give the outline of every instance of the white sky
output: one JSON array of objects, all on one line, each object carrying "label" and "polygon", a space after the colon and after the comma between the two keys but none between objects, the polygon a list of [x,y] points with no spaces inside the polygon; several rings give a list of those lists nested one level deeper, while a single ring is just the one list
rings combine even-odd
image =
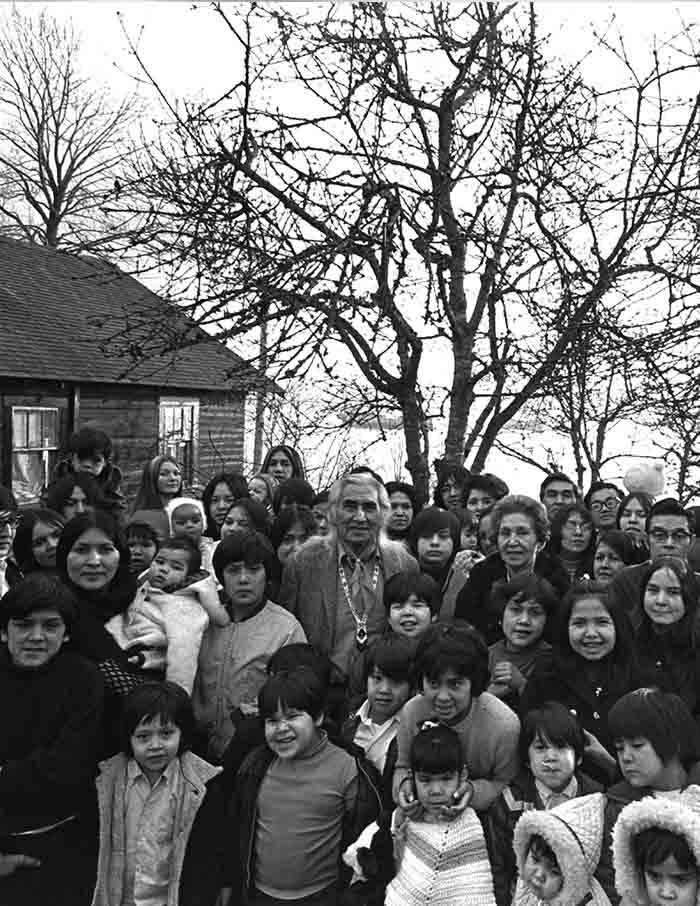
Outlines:
[{"label": "white sky", "polygon": [[[153,75],[171,99],[219,96],[235,82],[239,58],[237,45],[221,20],[208,4],[162,0],[154,2],[104,2],[85,0],[81,2],[53,2],[46,5],[51,15],[60,20],[71,20],[82,34],[81,67],[84,73],[109,86],[116,98],[135,89],[131,74],[139,69],[129,54],[121,23],[134,40],[138,40],[139,51]],[[542,2],[537,5],[541,23],[552,36],[551,48],[564,58],[576,58],[583,55],[592,42],[594,30],[603,31],[614,15],[631,53],[641,60],[647,55],[653,40],[662,41],[680,30],[682,23],[700,22],[700,2],[673,3],[669,2],[583,3]],[[529,491],[541,476],[536,470],[502,459],[497,454],[489,458],[487,469],[510,476],[512,489]],[[601,82],[615,82],[617,74],[592,60],[588,74]],[[16,3],[23,13],[37,14],[43,7],[42,3]],[[628,448],[633,438],[629,436],[619,438],[620,448]],[[432,456],[438,453],[440,446],[434,438]],[[139,91],[148,99],[150,90],[143,86]],[[232,9],[243,4],[225,4]],[[2,2],[8,12],[11,4]]]}]

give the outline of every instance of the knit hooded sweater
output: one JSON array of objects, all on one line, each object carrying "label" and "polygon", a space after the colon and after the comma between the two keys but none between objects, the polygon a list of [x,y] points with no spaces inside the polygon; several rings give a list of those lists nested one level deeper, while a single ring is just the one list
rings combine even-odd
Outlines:
[{"label": "knit hooded sweater", "polygon": [[[696,864],[700,866],[700,785],[691,785],[682,791],[678,799],[670,799],[647,797],[626,806],[620,814],[613,831],[613,857],[615,873],[615,883],[617,891],[627,901],[647,906],[648,902],[642,867],[636,863],[632,844],[635,836],[642,831],[651,828],[665,829],[685,839],[695,859]],[[695,905],[700,906],[700,887]]]},{"label": "knit hooded sweater", "polygon": [[539,902],[536,896],[522,881],[522,875],[531,837],[535,834],[540,835],[553,850],[562,874],[563,884],[559,893],[548,902],[548,906],[578,906],[584,902],[593,906],[610,906],[609,900],[593,875],[600,856],[603,834],[603,821],[605,798],[602,792],[575,798],[548,811],[532,811],[524,813],[516,825],[513,843],[520,879],[517,884],[512,906],[534,906]]}]

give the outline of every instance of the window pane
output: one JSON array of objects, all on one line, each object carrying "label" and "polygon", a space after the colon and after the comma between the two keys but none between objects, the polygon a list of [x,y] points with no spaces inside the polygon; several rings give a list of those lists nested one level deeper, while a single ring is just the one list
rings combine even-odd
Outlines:
[{"label": "window pane", "polygon": [[27,417],[26,410],[17,409],[13,408],[12,418],[13,444],[13,449],[21,448],[27,446]]},{"label": "window pane", "polygon": [[41,453],[20,453],[14,452],[12,458],[12,489],[20,505],[38,501],[44,485],[44,471]]},{"label": "window pane", "polygon": [[42,429],[42,413],[38,410],[29,410],[28,415],[28,447],[41,447],[43,444]]},{"label": "window pane", "polygon": [[42,413],[42,444],[48,447],[58,447],[58,410],[47,410]]}]

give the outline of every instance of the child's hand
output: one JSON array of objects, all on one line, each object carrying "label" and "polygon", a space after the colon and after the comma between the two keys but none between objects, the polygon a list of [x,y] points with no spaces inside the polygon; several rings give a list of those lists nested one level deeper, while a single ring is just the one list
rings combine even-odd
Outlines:
[{"label": "child's hand", "polygon": [[466,576],[468,576],[474,564],[484,558],[479,552],[474,550],[461,550],[456,555],[453,562],[453,568],[456,573]]},{"label": "child's hand", "polygon": [[513,665],[507,661],[499,662],[494,666],[491,677],[492,684],[500,685],[504,685],[510,688],[512,683],[513,671]]}]

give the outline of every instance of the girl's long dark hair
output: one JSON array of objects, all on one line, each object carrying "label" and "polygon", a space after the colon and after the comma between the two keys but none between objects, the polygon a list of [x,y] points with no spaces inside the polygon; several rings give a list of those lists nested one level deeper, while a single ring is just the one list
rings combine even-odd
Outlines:
[{"label": "girl's long dark hair", "polygon": [[632,674],[634,666],[634,654],[632,626],[624,607],[610,598],[607,586],[588,580],[584,580],[576,583],[565,596],[556,626],[553,649],[554,671],[560,675],[571,675],[580,673],[582,664],[585,659],[572,650],[569,639],[569,623],[575,605],[580,601],[593,598],[599,601],[611,616],[615,630],[615,644],[611,653],[599,662],[601,674],[608,686],[624,685]]},{"label": "girl's long dark hair", "polygon": [[220,529],[210,514],[210,507],[215,488],[220,483],[226,484],[232,495],[235,502],[243,498],[249,498],[247,482],[242,474],[234,472],[216,474],[207,484],[202,494],[202,504],[204,508],[206,519],[205,535],[213,540],[220,540]]}]

